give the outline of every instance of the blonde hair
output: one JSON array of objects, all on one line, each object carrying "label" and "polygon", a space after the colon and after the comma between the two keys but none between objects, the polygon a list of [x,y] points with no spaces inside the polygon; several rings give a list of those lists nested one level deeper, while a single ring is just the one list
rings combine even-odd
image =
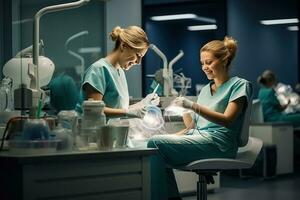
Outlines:
[{"label": "blonde hair", "polygon": [[237,50],[237,41],[231,37],[227,36],[225,36],[223,41],[219,40],[214,40],[206,44],[200,49],[200,53],[206,51],[210,52],[218,59],[222,62],[227,64],[225,65],[227,68],[228,69],[234,58]]},{"label": "blonde hair", "polygon": [[266,70],[257,78],[257,82],[260,84],[265,86],[269,84],[276,85],[277,81],[275,74],[270,70]]},{"label": "blonde hair", "polygon": [[119,26],[116,26],[112,31],[110,34],[110,39],[111,37],[112,41],[115,41],[115,45],[114,50],[117,50],[122,42],[123,42],[130,47],[137,50],[142,50],[148,48],[150,44],[147,37],[146,32],[145,34],[144,30],[137,26],[130,26],[124,29]]}]

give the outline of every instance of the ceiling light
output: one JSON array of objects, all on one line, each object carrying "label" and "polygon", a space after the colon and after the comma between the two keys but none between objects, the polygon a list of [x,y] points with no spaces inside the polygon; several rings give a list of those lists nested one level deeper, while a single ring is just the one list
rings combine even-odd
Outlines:
[{"label": "ceiling light", "polygon": [[150,19],[154,21],[163,21],[172,20],[187,19],[192,19],[197,18],[197,15],[189,13],[188,14],[184,14],[168,15],[156,16],[152,16]]},{"label": "ceiling light", "polygon": [[208,30],[213,30],[217,29],[217,25],[213,24],[211,25],[202,25],[188,26],[188,27],[187,29],[191,31],[195,31]]},{"label": "ceiling light", "polygon": [[212,18],[205,17],[199,16],[198,16],[194,19],[196,20],[205,22],[210,23],[216,23],[216,19]]},{"label": "ceiling light", "polygon": [[299,30],[298,26],[290,26],[286,28],[290,31],[298,31]]},{"label": "ceiling light", "polygon": [[264,25],[269,25],[284,24],[297,23],[299,22],[298,18],[291,18],[289,19],[282,19],[266,20],[261,20],[260,23]]}]

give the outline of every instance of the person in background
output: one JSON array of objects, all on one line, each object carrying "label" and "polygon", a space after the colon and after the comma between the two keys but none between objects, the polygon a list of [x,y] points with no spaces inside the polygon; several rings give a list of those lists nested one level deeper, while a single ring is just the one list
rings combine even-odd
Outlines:
[{"label": "person in background", "polygon": [[73,68],[66,68],[54,78],[49,83],[48,87],[50,91],[50,102],[51,106],[55,109],[56,113],[58,113],[62,110],[71,110],[75,109],[76,105],[78,102],[80,97],[79,92],[79,88],[76,84],[74,78],[76,74],[75,75],[74,70]]},{"label": "person in background", "polygon": [[262,107],[263,111],[264,121],[271,122],[280,122],[278,121],[292,123],[294,127],[299,127],[300,125],[300,113],[292,113],[286,114],[283,112],[288,106],[290,102],[290,101],[285,105],[281,105],[277,97],[276,93],[275,88],[277,84],[277,80],[275,75],[272,71],[268,70],[266,70],[258,77],[257,81],[261,86],[261,87],[258,94],[258,99],[260,100]]},{"label": "person in background", "polygon": [[126,28],[122,28],[117,25],[110,34],[110,38],[115,42],[115,46],[112,52],[111,52],[104,58],[102,58],[91,65],[86,71],[84,75],[82,86],[83,95],[84,99],[103,100],[106,106],[104,109],[104,113],[108,116],[121,116],[136,117],[140,118],[143,117],[144,111],[144,105],[153,100],[157,100],[158,96],[156,95],[149,95],[140,102],[132,106],[129,106],[129,98],[127,82],[125,75],[124,70],[128,70],[134,65],[140,64],[142,59],[146,53],[150,44],[146,34],[139,26],[130,26]]},{"label": "person in background", "polygon": [[231,77],[229,72],[232,61],[234,59],[237,48],[237,43],[232,37],[225,37],[224,40],[214,40],[204,45],[200,50],[200,59],[202,70],[210,81],[200,92],[197,102],[193,102],[183,97],[179,97],[175,99],[174,104],[194,112],[194,114],[184,114],[184,121],[186,128],[174,135],[158,135],[151,138],[148,143],[148,147],[154,148],[158,148],[158,155],[152,158],[151,163],[152,199],[158,200],[169,199],[180,199],[174,175],[172,169],[165,168],[165,165],[174,166],[184,165],[195,160],[210,158],[235,158],[238,148],[238,136],[241,130],[245,111],[249,103],[251,103],[252,91],[252,84],[247,80],[237,77]]}]

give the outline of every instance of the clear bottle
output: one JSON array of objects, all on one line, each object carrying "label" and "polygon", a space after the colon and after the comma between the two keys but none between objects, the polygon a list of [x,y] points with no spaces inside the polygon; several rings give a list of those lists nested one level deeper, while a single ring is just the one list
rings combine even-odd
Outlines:
[{"label": "clear bottle", "polygon": [[74,130],[76,118],[76,112],[74,111],[60,111],[58,115],[58,123],[57,127],[53,130],[54,136],[55,134],[56,139],[60,140],[59,144],[58,142],[57,150],[70,151],[74,150],[75,137]]},{"label": "clear bottle", "polygon": [[0,99],[1,97],[0,104],[0,111],[10,111],[14,109],[13,107],[13,103],[12,86],[12,79],[7,77],[6,77],[2,79],[0,86]]}]

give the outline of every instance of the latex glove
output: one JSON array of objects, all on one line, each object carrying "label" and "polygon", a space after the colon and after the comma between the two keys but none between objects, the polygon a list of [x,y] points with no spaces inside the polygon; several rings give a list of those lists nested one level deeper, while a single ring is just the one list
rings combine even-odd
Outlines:
[{"label": "latex glove", "polygon": [[150,93],[152,94],[148,94],[142,101],[142,102],[145,106],[150,105],[158,106],[157,105],[159,104],[160,100],[159,96],[155,93],[154,94]]},{"label": "latex glove", "polygon": [[144,106],[137,106],[135,103],[133,106],[129,106],[129,107],[126,111],[126,115],[127,117],[136,118],[143,118],[146,112],[146,110]]},{"label": "latex glove", "polygon": [[194,102],[184,97],[177,97],[173,102],[174,105],[177,106],[189,109],[193,109],[192,108]]}]

